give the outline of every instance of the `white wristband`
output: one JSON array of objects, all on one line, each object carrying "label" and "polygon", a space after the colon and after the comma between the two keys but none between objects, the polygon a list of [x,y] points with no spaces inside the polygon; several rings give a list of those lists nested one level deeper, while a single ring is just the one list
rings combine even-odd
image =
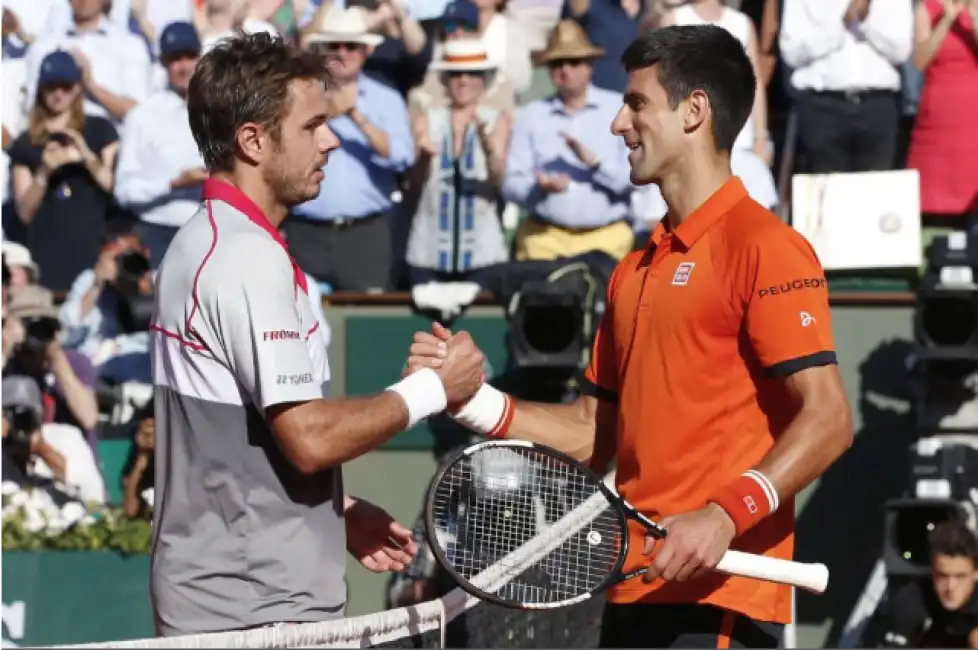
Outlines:
[{"label": "white wristband", "polygon": [[445,410],[447,406],[447,399],[442,381],[437,373],[430,368],[424,368],[410,375],[386,389],[397,393],[402,397],[408,409],[409,419],[406,429],[410,429],[422,420]]},{"label": "white wristband", "polygon": [[480,434],[491,437],[504,437],[510,420],[513,406],[512,399],[504,393],[487,384],[483,384],[476,393],[460,411],[452,416],[457,421],[472,430]]},{"label": "white wristband", "polygon": [[764,474],[755,469],[751,469],[746,472],[743,475],[752,479],[759,484],[768,500],[769,508],[769,514],[776,512],[779,506],[779,496],[773,484]]}]

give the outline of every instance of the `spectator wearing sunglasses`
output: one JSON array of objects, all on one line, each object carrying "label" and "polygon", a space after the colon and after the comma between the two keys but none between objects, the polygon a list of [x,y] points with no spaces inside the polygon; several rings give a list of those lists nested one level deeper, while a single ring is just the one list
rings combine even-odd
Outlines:
[{"label": "spectator wearing sunglasses", "polygon": [[553,96],[525,105],[515,119],[502,191],[505,199],[519,205],[529,214],[516,233],[516,256],[518,260],[546,261],[600,251],[619,261],[632,249],[634,238],[632,226],[628,222],[632,188],[627,160],[628,154],[623,139],[612,134],[610,126],[623,103],[621,94],[598,88],[592,84],[593,63],[606,53],[591,43],[577,22],[563,19],[556,27],[539,59],[549,70],[556,92]]},{"label": "spectator wearing sunglasses", "polygon": [[508,259],[508,250],[499,218],[500,187],[505,168],[511,121],[507,113],[480,105],[480,100],[495,68],[481,39],[451,41],[443,50],[443,58],[432,66],[442,77],[449,99],[448,107],[431,109],[413,120],[413,135],[417,150],[412,183],[420,188],[421,196],[412,224],[407,250],[410,286],[433,282],[472,281],[488,289],[489,279],[485,270]]},{"label": "spectator wearing sunglasses", "polygon": [[340,147],[331,153],[318,197],[295,207],[292,216],[285,225],[289,245],[299,267],[322,283],[328,283],[335,291],[386,291],[391,284],[392,252],[390,214],[394,205],[392,195],[398,186],[399,178],[414,162],[414,147],[405,103],[398,92],[363,74],[363,67],[372,50],[383,41],[383,37],[369,32],[364,9],[357,7],[329,12],[318,32],[305,36],[306,47],[327,49],[333,56],[332,72],[334,89],[329,94],[329,126],[339,139]]},{"label": "spectator wearing sunglasses", "polygon": [[[434,60],[441,60],[444,55],[443,51],[452,41],[479,39],[479,8],[470,0],[455,0],[447,5],[437,33],[440,40],[433,45]],[[442,74],[432,66],[428,71],[422,84],[411,91],[408,96],[409,111],[413,119],[430,108],[443,108],[449,104],[446,88],[442,81]],[[480,104],[503,111],[512,112],[516,104],[516,90],[503,73],[499,74],[499,63],[494,61],[494,73],[487,78],[485,91],[480,98]]]}]

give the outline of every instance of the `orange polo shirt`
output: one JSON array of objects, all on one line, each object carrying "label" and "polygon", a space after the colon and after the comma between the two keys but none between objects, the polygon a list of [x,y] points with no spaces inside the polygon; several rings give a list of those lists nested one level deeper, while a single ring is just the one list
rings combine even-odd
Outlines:
[{"label": "orange polo shirt", "polygon": [[[826,283],[819,260],[805,238],[753,200],[737,178],[732,178],[672,232],[666,232],[664,221],[654,230],[648,249],[629,254],[618,266],[609,284],[607,310],[598,332],[586,378],[596,397],[618,401],[616,450],[597,448],[595,462],[617,456],[617,488],[625,499],[654,519],[702,508],[718,489],[760,462],[796,413],[779,378],[810,367],[836,363]],[[783,623],[790,622],[790,587],[712,573],[687,583],[629,579],[607,593],[611,602],[708,603],[760,620]],[[731,548],[790,560],[793,552],[794,500],[784,499],[778,511],[732,542]],[[651,561],[641,555],[645,533],[641,524],[632,525],[626,571]]]}]

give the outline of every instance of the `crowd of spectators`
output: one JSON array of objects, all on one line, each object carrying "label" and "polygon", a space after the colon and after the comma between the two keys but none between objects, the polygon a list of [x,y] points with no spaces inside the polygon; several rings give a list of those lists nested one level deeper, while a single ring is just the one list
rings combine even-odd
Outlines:
[{"label": "crowd of spectators", "polygon": [[[324,292],[381,292],[437,283],[470,283],[485,289],[487,273],[513,261],[550,261],[598,252],[616,261],[636,246],[667,210],[655,186],[632,186],[624,143],[609,131],[628,82],[618,57],[640,31],[671,25],[713,23],[740,39],[756,68],[758,86],[753,112],[734,145],[731,164],[755,199],[773,209],[786,199],[773,174],[783,157],[787,115],[796,115],[800,154],[791,169],[819,173],[915,168],[920,172],[922,211],[926,218],[969,226],[978,208],[978,0],[399,0],[4,0],[3,9],[2,116],[4,447],[7,468],[8,430],[17,433],[19,472],[55,480],[71,497],[104,502],[106,490],[90,474],[97,466],[96,431],[107,418],[98,396],[104,384],[151,383],[147,332],[151,311],[154,273],[176,231],[195,212],[206,172],[189,129],[185,93],[199,57],[237,31],[277,33],[302,48],[327,48],[333,55],[330,125],[342,143],[330,158],[319,198],[295,207],[283,233],[298,264],[308,276],[319,315]],[[143,398],[132,420],[134,444],[126,479],[126,509],[137,515],[152,469],[151,411]]]}]

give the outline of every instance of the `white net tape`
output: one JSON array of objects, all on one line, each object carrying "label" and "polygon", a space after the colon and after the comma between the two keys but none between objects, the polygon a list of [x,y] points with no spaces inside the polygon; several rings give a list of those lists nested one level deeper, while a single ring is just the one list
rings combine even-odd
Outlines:
[{"label": "white net tape", "polygon": [[[457,588],[441,598],[414,605],[336,621],[266,627],[251,630],[73,645],[60,648],[152,648],[156,649],[211,648],[336,648],[371,647],[427,632],[440,631],[444,635],[445,625],[482,601]],[[473,584],[490,592],[495,591],[564,542],[579,529],[609,507],[608,501],[597,493],[527,542],[473,578]],[[613,471],[603,479],[609,486],[613,481]]]}]

